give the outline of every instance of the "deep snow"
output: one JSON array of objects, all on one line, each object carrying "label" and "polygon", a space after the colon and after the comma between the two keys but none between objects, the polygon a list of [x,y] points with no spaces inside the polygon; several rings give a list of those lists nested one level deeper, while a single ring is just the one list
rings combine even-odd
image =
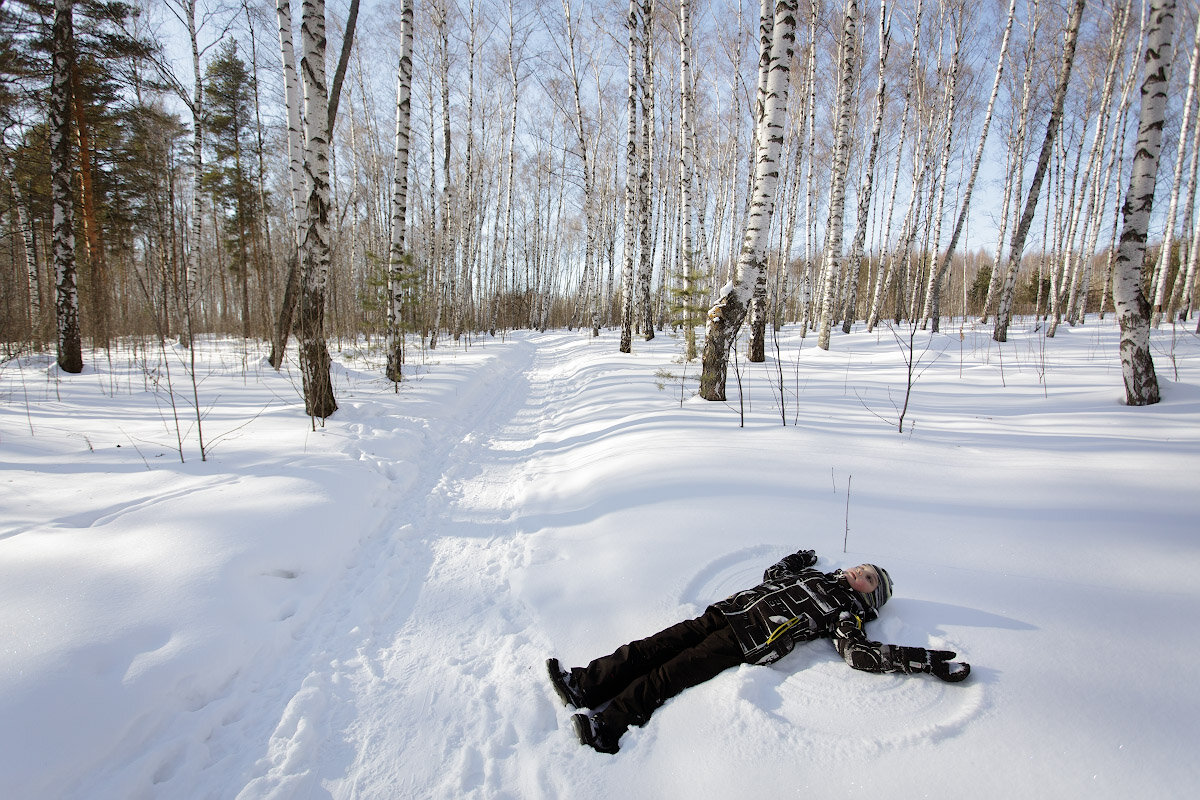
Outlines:
[{"label": "deep snow", "polygon": [[[829,353],[785,328],[766,365],[740,364],[747,403],[743,428],[732,373],[729,403],[679,402],[679,385],[654,373],[681,370],[679,341],[663,335],[621,356],[614,333],[522,332],[415,353],[398,394],[382,376],[378,354],[351,347],[334,354],[339,412],[315,432],[304,415],[294,365],[278,375],[240,341],[200,342],[197,374],[210,460],[201,462],[181,350],[97,353],[82,376],[60,375],[47,355],[6,362],[0,371],[0,778],[4,798],[604,798],[830,797],[859,789],[892,797],[1185,797],[1200,784],[1195,758],[1200,713],[1193,666],[1200,661],[1200,346],[1195,335],[1163,328],[1153,336],[1164,402],[1148,409],[1123,406],[1114,322],[1092,319],[1053,338],[1019,326],[1002,347],[972,327],[915,335],[919,369],[903,434],[895,430],[906,384],[905,344],[887,329],[835,337]],[[575,665],[704,609],[706,604],[754,582],[774,559],[799,548],[816,548],[825,570],[871,560],[889,567],[897,595],[867,632],[881,640],[957,650],[975,669],[966,684],[853,672],[821,641],[770,667],[740,667],[669,702],[611,758],[579,747],[541,671],[547,654]],[[172,393],[179,410],[185,461],[179,457]]]}]

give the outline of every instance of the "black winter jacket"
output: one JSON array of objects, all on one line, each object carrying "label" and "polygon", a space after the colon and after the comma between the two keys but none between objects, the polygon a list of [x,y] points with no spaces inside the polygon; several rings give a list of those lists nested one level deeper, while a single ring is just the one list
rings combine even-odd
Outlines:
[{"label": "black winter jacket", "polygon": [[722,613],[734,631],[747,663],[766,664],[775,662],[790,652],[798,642],[830,637],[839,654],[854,668],[874,672],[922,672],[925,651],[918,648],[899,648],[868,640],[862,626],[878,616],[861,595],[849,586],[839,573],[825,573],[812,568],[818,559],[812,550],[802,550],[785,557],[764,572],[763,582],[709,606]]}]

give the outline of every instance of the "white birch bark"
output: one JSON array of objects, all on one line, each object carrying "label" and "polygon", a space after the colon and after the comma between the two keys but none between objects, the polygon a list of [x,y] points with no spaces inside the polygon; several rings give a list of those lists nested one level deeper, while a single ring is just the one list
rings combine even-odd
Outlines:
[{"label": "white birch bark", "polygon": [[405,243],[407,216],[409,149],[411,126],[411,99],[413,32],[413,0],[401,0],[401,49],[397,73],[397,91],[393,162],[393,179],[389,241],[387,378],[397,382],[401,379],[403,358],[403,305],[406,258]]},{"label": "white birch bark", "polygon": [[1002,300],[1008,265],[1004,260],[1004,248],[1010,218],[1010,202],[1012,206],[1011,214],[1014,218],[1019,215],[1024,176],[1025,159],[1029,117],[1033,83],[1037,35],[1042,21],[1038,0],[1033,0],[1028,16],[1027,26],[1028,30],[1023,72],[1021,98],[1017,115],[1009,134],[1008,163],[1001,207],[1001,216],[994,261],[980,323],[987,324],[992,307],[997,306],[997,315]]},{"label": "white birch bark", "polygon": [[937,204],[930,203],[934,219],[931,247],[925,250],[933,254],[933,261],[927,283],[922,313],[922,327],[926,325],[932,316],[932,331],[939,331],[940,305],[940,285],[950,261],[950,253],[939,266],[936,256],[940,245],[941,228],[957,109],[956,91],[961,59],[961,49],[965,32],[961,10],[954,34],[955,39],[949,74],[944,94],[946,112],[942,154],[938,169]]},{"label": "white birch bark", "polygon": [[[816,59],[817,35],[820,12],[820,0],[811,0],[809,7],[809,35],[806,82],[808,89],[805,123],[808,136],[806,150],[808,156],[806,169],[805,228],[805,267],[801,332],[804,337],[809,329],[815,327],[813,320],[814,290],[812,273],[816,259],[815,244],[817,190],[814,177],[814,168],[816,148]],[[919,9],[922,0],[917,0]]]},{"label": "white birch bark", "polygon": [[[767,289],[766,280],[757,287],[751,302],[749,314],[750,329],[748,347],[748,361],[752,363],[761,363],[765,361],[765,334]],[[774,18],[773,0],[760,0],[760,38],[770,41]],[[757,120],[761,117],[766,98],[769,76],[760,63],[759,77],[754,103],[753,119]],[[758,153],[757,138],[759,132],[755,125],[750,153]],[[769,58],[769,51],[762,51],[760,58]],[[752,195],[752,184],[748,191],[748,195]],[[750,178],[753,179],[753,170],[749,170]]]},{"label": "white birch bark", "polygon": [[858,280],[868,228],[869,214],[873,195],[874,179],[887,95],[886,64],[891,42],[890,33],[891,15],[888,10],[887,0],[882,0],[878,36],[879,57],[877,79],[875,116],[872,125],[869,154],[867,158],[866,173],[859,191],[855,238],[852,243],[849,260],[849,279],[843,316],[842,333],[850,333],[856,312]]},{"label": "white birch bark", "polygon": [[301,246],[300,317],[299,357],[306,411],[313,418],[325,419],[337,410],[330,374],[330,361],[324,331],[325,303],[331,256],[329,232],[330,186],[328,97],[326,79],[326,29],[324,0],[303,0],[301,30],[303,56],[300,67],[303,80],[305,147],[303,166],[307,195],[304,233]]},{"label": "white birch bark", "polygon": [[62,372],[78,374],[83,368],[75,258],[74,215],[71,164],[71,127],[74,0],[55,0],[52,28],[52,73],[48,107],[49,117],[51,203],[52,213],[52,245],[56,277],[57,345],[57,365]]},{"label": "white birch bark", "polygon": [[[691,0],[680,0],[679,17],[681,106],[679,183],[680,187],[680,207],[682,216],[680,273],[684,287],[693,285],[695,270],[695,256],[692,221],[692,186],[694,178],[693,149],[694,133],[692,126],[694,94],[692,89],[691,48]],[[695,327],[689,310],[684,314],[685,359],[690,362],[696,355]]]},{"label": "white birch bark", "polygon": [[[1178,274],[1165,310],[1168,319],[1174,320],[1178,311],[1182,309],[1186,313],[1187,307],[1181,305],[1186,287],[1190,287],[1195,275],[1196,251],[1193,237],[1186,248],[1183,262],[1180,266]],[[1185,232],[1193,229],[1194,206],[1197,192],[1197,183],[1200,176],[1200,123],[1193,126],[1193,137],[1190,161],[1187,197],[1183,207],[1186,209],[1183,228]],[[1200,231],[1200,225],[1195,230]],[[1190,289],[1188,295],[1190,303]]]},{"label": "white birch bark", "polygon": [[749,216],[734,278],[722,291],[719,301],[708,311],[700,390],[701,397],[710,400],[724,400],[729,351],[744,320],[756,286],[766,282],[766,247],[768,243],[778,181],[777,165],[782,144],[786,113],[790,71],[795,39],[796,0],[778,0],[771,41],[761,43],[761,47],[770,51],[770,60],[764,66],[769,70],[768,95],[762,117],[757,121],[761,131],[754,178],[754,189]]},{"label": "white birch bark", "polygon": [[276,10],[282,67],[284,76],[287,129],[288,172],[291,206],[294,221],[293,236],[295,245],[298,250],[304,228],[304,215],[306,203],[304,192],[303,157],[304,153],[303,139],[302,100],[299,75],[297,71],[293,40],[292,19],[289,0],[276,0]]},{"label": "white birch bark", "polygon": [[[899,161],[907,143],[909,120],[912,111],[911,100],[921,56],[920,43],[920,24],[923,0],[917,0],[914,16],[914,25],[901,122],[901,128],[897,146],[897,166],[893,174],[887,213],[888,226],[884,238],[885,243],[890,241],[891,227],[901,169]],[[892,280],[897,254],[884,255],[884,262],[877,272],[870,310],[867,316],[867,330],[872,332],[879,319],[885,295]],[[905,224],[911,219],[919,185],[923,174],[923,167],[913,169],[917,172]],[[904,227],[901,239],[907,239],[907,227]]]},{"label": "white birch bark", "polygon": [[41,317],[41,290],[38,257],[33,228],[24,194],[15,175],[14,166],[6,150],[0,150],[0,167],[6,175],[12,195],[19,229],[21,233],[29,299],[29,317],[31,336],[36,341],[40,341]]},{"label": "white birch bark", "polygon": [[1027,235],[1035,214],[1041,188],[1054,147],[1055,139],[1061,126],[1063,107],[1073,65],[1079,30],[1086,0],[1075,0],[1068,22],[1056,88],[1046,132],[1041,151],[1021,218],[1010,242],[1008,258],[1008,269],[1001,297],[1001,309],[997,314],[993,334],[994,341],[1006,342],[1007,329],[1011,319],[1011,304],[1017,271],[1020,264]]},{"label": "white birch bark", "polygon": [[193,120],[192,155],[192,201],[190,221],[191,233],[185,269],[184,294],[183,298],[185,330],[180,341],[191,347],[193,307],[197,299],[197,286],[200,263],[202,225],[201,180],[203,165],[202,153],[203,127],[203,85],[200,66],[200,56],[196,18],[197,0],[184,0],[183,8],[186,13],[192,60],[194,88],[190,106]]},{"label": "white birch bark", "polygon": [[[1200,66],[1200,14],[1198,14],[1191,56],[1191,62],[1176,155],[1164,236],[1151,286],[1153,316],[1152,325],[1157,327],[1163,315],[1163,304],[1166,297],[1165,291],[1174,240],[1175,222],[1177,214],[1189,128],[1193,123],[1192,114],[1197,78],[1197,71]],[[1182,268],[1178,275],[1184,274]]]},{"label": "white birch bark", "polygon": [[630,0],[627,15],[628,41],[627,62],[627,118],[624,256],[622,275],[622,311],[620,352],[630,353],[632,349],[632,333],[635,303],[634,266],[636,253],[635,244],[635,234],[637,217],[637,183],[638,161],[637,123],[639,70],[637,55],[637,22],[639,10],[638,0]]},{"label": "white birch bark", "polygon": [[[1095,169],[1095,179],[1091,181],[1089,206],[1083,220],[1083,246],[1081,250],[1081,266],[1078,279],[1072,281],[1066,309],[1066,319],[1071,326],[1082,323],[1100,229],[1103,210],[1106,207],[1115,159],[1115,145],[1116,135],[1112,123],[1112,103],[1118,70],[1127,39],[1129,18],[1132,0],[1125,0],[1124,5],[1116,6],[1109,41],[1109,58],[1101,94],[1100,108],[1089,166]],[[1102,174],[1097,162],[1107,154],[1107,162]],[[1120,107],[1124,108],[1125,97],[1123,93]]]},{"label": "white birch bark", "polygon": [[[947,271],[968,216],[975,183],[981,164],[997,98],[1001,85],[1016,9],[1016,0],[1010,0],[993,83],[984,117],[982,129],[956,222],[938,271],[931,306],[931,314],[933,318],[933,331],[937,332],[939,328],[941,280]],[[1001,208],[1007,205],[1007,198]]]},{"label": "white birch bark", "polygon": [[441,194],[441,221],[436,233],[435,266],[437,277],[434,282],[434,312],[430,330],[429,349],[436,349],[441,331],[441,320],[445,300],[452,287],[454,256],[456,245],[451,236],[454,201],[454,190],[450,173],[452,147],[449,102],[449,39],[448,10],[444,2],[439,2],[434,9],[438,38],[440,75],[443,164],[442,168],[443,188]]},{"label": "white birch bark", "polygon": [[854,74],[857,15],[857,0],[847,0],[843,10],[843,25],[840,52],[840,70],[832,172],[824,258],[825,281],[823,286],[817,346],[828,351],[830,344],[835,288],[842,257],[844,226],[845,185],[849,164],[849,137]]},{"label": "white birch bark", "polygon": [[1142,84],[1137,140],[1126,199],[1122,214],[1122,231],[1118,247],[1113,283],[1113,298],[1121,330],[1120,353],[1127,404],[1137,406],[1157,403],[1161,399],[1150,348],[1150,308],[1142,287],[1142,271],[1149,221],[1152,210],[1164,119],[1166,114],[1170,71],[1173,58],[1172,40],[1175,26],[1175,0],[1154,0],[1151,6]]},{"label": "white birch bark", "polygon": [[292,221],[287,275],[284,294],[276,321],[270,363],[276,370],[280,369],[290,333],[299,292],[300,246],[305,225],[306,200],[304,190],[303,162],[304,152],[301,90],[294,50],[292,16],[289,0],[276,0],[276,16],[284,83],[287,130],[288,181]]},{"label": "white birch bark", "polygon": [[[508,129],[505,200],[503,232],[499,249],[500,274],[498,278],[498,295],[507,291],[510,265],[509,250],[513,227],[514,213],[513,205],[516,151],[516,129],[518,122],[520,83],[516,54],[516,26],[514,0],[509,0],[508,10],[509,26],[507,61],[512,96]],[[493,309],[491,331],[493,336],[497,327],[499,304],[499,295],[493,299]]]},{"label": "white birch bark", "polygon": [[653,30],[654,0],[643,0],[641,13],[642,33],[642,69],[641,94],[642,108],[641,131],[641,154],[638,196],[639,260],[637,282],[638,326],[645,341],[654,339],[653,313],[650,290],[653,268],[652,233],[652,177],[654,162],[654,145]]},{"label": "white birch bark", "polygon": [[[574,16],[570,0],[562,0],[567,33],[569,72],[571,80],[574,105],[573,126],[582,169],[583,191],[583,212],[586,238],[582,287],[581,292],[585,314],[590,304],[587,300],[591,298],[590,283],[594,280],[596,232],[595,203],[591,164],[588,152],[588,143],[581,97],[581,82],[577,62],[577,41]],[[593,335],[599,336],[597,309],[592,309],[592,323]]]}]

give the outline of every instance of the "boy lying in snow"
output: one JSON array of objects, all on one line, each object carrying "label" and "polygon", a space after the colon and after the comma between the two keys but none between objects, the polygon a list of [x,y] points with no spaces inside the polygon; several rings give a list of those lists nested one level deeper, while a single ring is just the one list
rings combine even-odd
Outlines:
[{"label": "boy lying in snow", "polygon": [[770,664],[790,652],[797,643],[830,636],[837,651],[852,668],[878,673],[929,673],[947,682],[963,681],[970,673],[969,663],[952,661],[955,652],[882,644],[867,639],[862,626],[875,618],[892,593],[892,583],[887,571],[870,563],[828,574],[812,568],[818,558],[813,550],[800,550],[766,569],[762,583],[709,606],[701,617],[681,622],[649,637],[625,645],[585,666],[564,670],[555,657],[546,661],[552,686],[565,705],[583,709],[604,708],[598,712],[574,714],[571,721],[580,742],[604,753],[617,753],[619,740],[630,725],[645,725],[655,709],[682,690],[701,683],[738,664]]}]

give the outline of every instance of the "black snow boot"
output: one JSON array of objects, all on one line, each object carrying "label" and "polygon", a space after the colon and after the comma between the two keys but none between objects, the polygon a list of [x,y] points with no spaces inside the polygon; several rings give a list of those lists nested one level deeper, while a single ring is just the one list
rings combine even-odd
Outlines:
[{"label": "black snow boot", "polygon": [[586,708],[581,692],[576,684],[573,676],[570,672],[563,670],[557,658],[549,658],[546,663],[550,681],[557,695],[565,706],[577,708]]},{"label": "black snow boot", "polygon": [[580,713],[572,716],[572,725],[581,744],[589,746],[601,753],[614,754],[619,751],[619,744],[620,734],[610,730],[604,724],[600,715],[591,715]]}]

